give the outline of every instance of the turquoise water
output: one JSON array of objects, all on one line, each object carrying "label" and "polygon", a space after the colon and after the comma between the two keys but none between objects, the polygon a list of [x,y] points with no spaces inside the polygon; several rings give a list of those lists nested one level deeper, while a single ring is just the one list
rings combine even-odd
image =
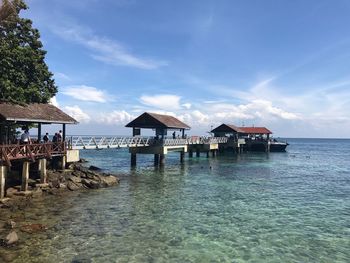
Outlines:
[{"label": "turquoise water", "polygon": [[228,154],[213,158],[187,158],[182,166],[179,161],[179,154],[171,154],[167,157],[165,169],[154,169],[152,156],[139,157],[137,170],[130,170],[127,150],[84,151],[80,155],[95,164],[109,171],[121,174],[121,184],[116,187],[72,195],[69,201],[59,202],[47,209],[47,217],[54,214],[49,230],[43,234],[29,238],[16,252],[20,255],[14,262],[350,262],[350,140],[321,140],[291,139],[288,153],[261,153],[236,155]]}]

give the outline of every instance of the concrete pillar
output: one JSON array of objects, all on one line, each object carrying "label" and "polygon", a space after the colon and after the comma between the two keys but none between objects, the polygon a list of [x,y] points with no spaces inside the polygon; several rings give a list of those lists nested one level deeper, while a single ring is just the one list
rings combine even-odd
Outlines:
[{"label": "concrete pillar", "polygon": [[5,187],[7,172],[7,167],[5,166],[0,166],[0,200],[4,198],[5,196]]},{"label": "concrete pillar", "polygon": [[136,157],[136,153],[131,153],[131,165],[132,167],[136,166],[136,162],[137,158]]},{"label": "concrete pillar", "polygon": [[41,184],[46,184],[47,182],[47,169],[46,171],[47,160],[45,159],[40,159],[39,162],[40,179]]},{"label": "concrete pillar", "polygon": [[180,162],[183,163],[184,162],[184,158],[185,154],[184,151],[181,151],[180,154]]},{"label": "concrete pillar", "polygon": [[160,155],[158,154],[154,154],[154,166],[158,166],[159,165],[159,161]]},{"label": "concrete pillar", "polygon": [[160,166],[164,166],[165,162],[165,155],[164,154],[160,154]]},{"label": "concrete pillar", "polygon": [[22,174],[22,178],[21,191],[28,191],[28,185],[29,175],[29,171],[30,163],[26,161],[24,162],[23,163]]},{"label": "concrete pillar", "polygon": [[196,157],[200,157],[200,151],[198,149],[196,152]]},{"label": "concrete pillar", "polygon": [[62,156],[61,165],[60,169],[61,167],[61,170],[65,170],[66,166],[66,156]]},{"label": "concrete pillar", "polygon": [[193,156],[193,151],[191,149],[189,152],[189,157],[192,158]]},{"label": "concrete pillar", "polygon": [[206,152],[206,157],[209,158],[209,151]]}]

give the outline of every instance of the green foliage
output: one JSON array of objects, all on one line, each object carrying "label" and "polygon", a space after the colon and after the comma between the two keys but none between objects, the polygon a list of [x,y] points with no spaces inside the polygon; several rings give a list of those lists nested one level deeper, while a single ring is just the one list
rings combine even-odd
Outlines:
[{"label": "green foliage", "polygon": [[45,57],[46,51],[44,51],[40,38],[39,30],[33,28],[31,20],[19,17],[20,11],[28,8],[23,0],[6,0],[7,4],[13,7],[13,12],[0,21],[0,100],[5,101],[11,101],[17,103],[29,103],[33,102],[46,103],[57,93],[57,88],[52,77],[54,75],[49,71],[45,61]]}]

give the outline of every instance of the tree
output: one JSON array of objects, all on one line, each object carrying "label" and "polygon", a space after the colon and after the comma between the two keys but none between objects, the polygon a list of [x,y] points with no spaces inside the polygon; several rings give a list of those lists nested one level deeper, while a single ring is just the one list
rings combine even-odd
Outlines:
[{"label": "tree", "polygon": [[57,93],[57,87],[54,82],[53,75],[49,70],[45,62],[45,55],[46,53],[40,40],[40,35],[38,30],[32,27],[32,21],[19,16],[20,10],[26,10],[27,6],[23,0],[3,0],[0,10],[0,101],[10,101],[16,103],[29,103],[33,102],[46,103]]}]

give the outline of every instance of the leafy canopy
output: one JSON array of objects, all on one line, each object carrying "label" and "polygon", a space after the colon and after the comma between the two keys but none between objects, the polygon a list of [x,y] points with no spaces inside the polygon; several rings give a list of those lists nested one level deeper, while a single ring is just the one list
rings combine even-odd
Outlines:
[{"label": "leafy canopy", "polygon": [[32,21],[19,16],[20,10],[26,10],[27,6],[23,0],[0,0],[0,26],[0,101],[9,101],[17,103],[30,103],[34,102],[43,103],[47,103],[57,92],[57,87],[54,82],[53,75],[49,70],[45,62],[45,55],[46,53],[40,40],[40,35],[38,30],[32,27]]}]

